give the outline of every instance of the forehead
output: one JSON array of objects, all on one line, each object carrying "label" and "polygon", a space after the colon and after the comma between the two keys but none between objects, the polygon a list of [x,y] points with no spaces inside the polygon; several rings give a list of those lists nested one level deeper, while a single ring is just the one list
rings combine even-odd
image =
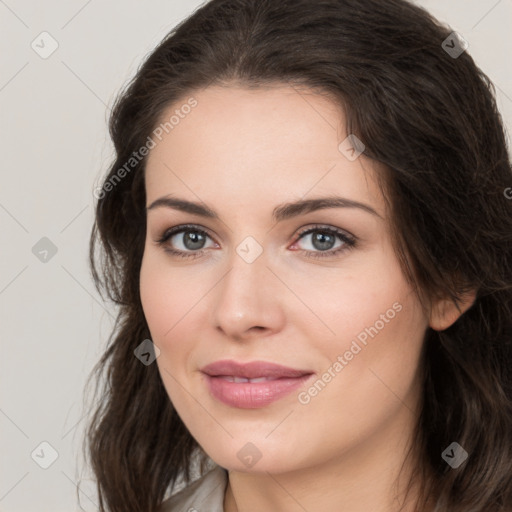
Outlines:
[{"label": "forehead", "polygon": [[[374,162],[362,155],[354,161],[349,160],[340,145],[347,137],[342,107],[326,97],[307,90],[284,86],[278,86],[254,89],[216,86],[192,93],[166,109],[160,120],[164,124],[174,115],[174,124],[162,125],[160,139],[153,137],[156,144],[149,154],[146,169],[146,189],[149,202],[162,195],[179,192],[191,198],[214,198],[216,193],[232,204],[246,205],[272,201],[278,203],[287,200],[338,193],[350,198],[372,203],[376,209],[383,211],[384,205],[374,177],[379,170]],[[197,102],[194,108],[182,108],[191,97]]]}]

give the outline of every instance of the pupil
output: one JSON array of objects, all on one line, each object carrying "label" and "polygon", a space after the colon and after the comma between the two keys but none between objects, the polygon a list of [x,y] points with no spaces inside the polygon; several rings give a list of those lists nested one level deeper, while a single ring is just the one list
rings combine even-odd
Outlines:
[{"label": "pupil", "polygon": [[[202,245],[204,242],[204,236],[198,232],[190,231],[188,233],[187,231],[185,238],[184,243],[187,248],[191,250],[196,249],[200,249]],[[192,243],[187,243],[190,242]]]},{"label": "pupil", "polygon": [[[313,238],[313,244],[317,250],[328,250],[332,248],[332,245],[334,241],[333,239],[333,235],[326,233],[321,233],[317,232],[317,233]],[[326,242],[326,241],[329,237],[331,240]]]}]

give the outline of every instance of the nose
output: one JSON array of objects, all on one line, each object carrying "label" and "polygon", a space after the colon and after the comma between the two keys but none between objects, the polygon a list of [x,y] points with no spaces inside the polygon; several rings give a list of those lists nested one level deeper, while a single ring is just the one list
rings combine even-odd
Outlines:
[{"label": "nose", "polygon": [[283,292],[286,291],[283,284],[269,267],[265,251],[252,262],[248,262],[234,250],[230,262],[230,268],[215,288],[213,315],[214,327],[226,336],[237,341],[241,341],[258,336],[266,336],[279,331],[284,326]]}]

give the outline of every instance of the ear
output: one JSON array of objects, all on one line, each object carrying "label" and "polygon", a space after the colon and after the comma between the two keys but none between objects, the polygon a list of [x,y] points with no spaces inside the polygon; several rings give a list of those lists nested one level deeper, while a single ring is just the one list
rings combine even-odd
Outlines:
[{"label": "ear", "polygon": [[476,299],[476,290],[470,290],[462,295],[461,300],[458,304],[459,308],[457,306],[451,299],[438,299],[433,305],[431,311],[429,322],[429,326],[436,331],[441,331],[446,329],[456,322],[460,316],[468,310],[474,303]]}]

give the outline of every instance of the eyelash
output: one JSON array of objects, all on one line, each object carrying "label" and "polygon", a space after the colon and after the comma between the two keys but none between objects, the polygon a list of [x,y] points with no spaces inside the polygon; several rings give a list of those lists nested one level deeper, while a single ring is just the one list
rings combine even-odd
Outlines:
[{"label": "eyelash", "polygon": [[[318,259],[337,256],[343,252],[348,251],[356,247],[356,238],[348,235],[344,232],[335,228],[318,225],[306,229],[298,233],[297,238],[297,242],[305,236],[313,232],[318,232],[330,234],[335,236],[342,241],[344,245],[335,250],[321,251],[316,251],[298,250],[306,255],[304,256]],[[207,237],[212,238],[206,231],[195,225],[188,224],[174,227],[166,230],[160,238],[156,240],[156,244],[163,247],[170,238],[177,234],[190,231],[195,232]],[[164,247],[164,250],[171,255],[187,259],[200,257],[205,251],[205,249],[196,251],[186,252],[173,249],[169,247]]]}]

